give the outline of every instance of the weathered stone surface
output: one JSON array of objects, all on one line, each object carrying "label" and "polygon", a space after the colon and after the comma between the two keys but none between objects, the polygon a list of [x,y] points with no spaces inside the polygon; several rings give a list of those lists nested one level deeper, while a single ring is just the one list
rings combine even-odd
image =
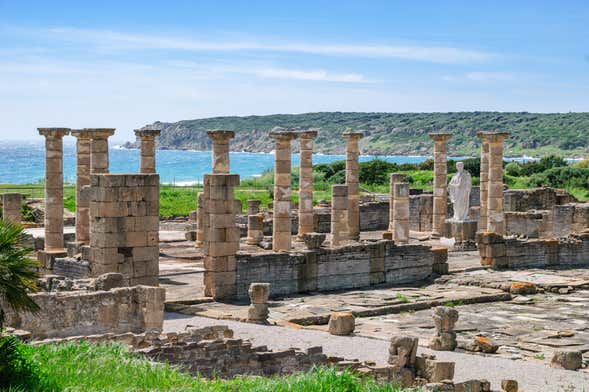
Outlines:
[{"label": "weathered stone surface", "polygon": [[390,340],[388,364],[401,368],[408,367],[412,367],[415,365],[418,345],[418,339],[410,336],[395,336]]},{"label": "weathered stone surface", "polygon": [[479,351],[486,353],[492,353],[490,354],[496,353],[499,347],[498,345],[493,342],[490,338],[483,336],[478,336],[474,338],[474,343],[478,350]]},{"label": "weathered stone surface", "polygon": [[458,311],[453,308],[442,306],[433,308],[433,314],[432,316],[436,330],[435,334],[431,339],[429,347],[434,350],[443,351],[452,351],[457,347],[456,334],[454,330],[455,325],[459,317]]},{"label": "weathered stone surface", "polygon": [[534,294],[537,292],[537,286],[530,282],[512,282],[509,290],[511,294],[521,295],[525,295]]},{"label": "weathered stone surface", "polygon": [[502,380],[501,385],[502,391],[507,392],[518,392],[519,388],[518,386],[518,382],[515,380]]},{"label": "weathered stone surface", "polygon": [[558,350],[554,352],[551,361],[550,366],[554,368],[560,368],[568,370],[577,370],[581,368],[583,363],[582,352],[580,351],[572,351]]},{"label": "weathered stone surface", "polygon": [[317,233],[305,233],[300,237],[303,242],[304,242],[306,247],[310,250],[314,250],[319,249],[325,240],[326,239],[326,235],[325,234]]},{"label": "weathered stone surface", "polygon": [[98,276],[95,280],[95,289],[98,291],[102,290],[107,291],[113,289],[113,288],[124,287],[128,286],[128,283],[123,274],[117,273],[107,273]]},{"label": "weathered stone surface", "polygon": [[348,312],[335,312],[330,315],[328,329],[330,334],[335,335],[341,335],[343,336],[351,334],[355,328],[355,319],[352,313]]}]

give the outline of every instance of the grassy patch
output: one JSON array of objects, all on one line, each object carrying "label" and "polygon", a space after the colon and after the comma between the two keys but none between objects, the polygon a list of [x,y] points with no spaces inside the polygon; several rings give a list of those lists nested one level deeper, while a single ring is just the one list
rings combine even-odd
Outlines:
[{"label": "grassy patch", "polygon": [[170,391],[198,391],[207,392],[238,391],[242,392],[265,391],[315,391],[319,392],[330,391],[402,392],[400,388],[390,385],[378,385],[372,380],[360,378],[346,371],[338,372],[329,368],[318,368],[307,373],[288,376],[267,378],[259,377],[244,377],[231,380],[203,380],[182,372],[178,368],[165,364],[157,364],[134,356],[125,347],[118,345],[103,345],[93,346],[83,343],[77,344],[25,346],[33,360],[45,371],[37,387],[39,391]]},{"label": "grassy patch", "polygon": [[460,306],[464,305],[463,301],[447,301],[442,304],[442,306],[449,307],[454,308],[452,307]]}]

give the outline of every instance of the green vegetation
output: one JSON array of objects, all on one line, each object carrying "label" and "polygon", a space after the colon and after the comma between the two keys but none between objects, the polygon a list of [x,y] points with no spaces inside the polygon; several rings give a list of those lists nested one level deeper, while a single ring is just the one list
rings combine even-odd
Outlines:
[{"label": "green vegetation", "polygon": [[509,132],[510,136],[506,141],[506,155],[511,156],[521,155],[542,156],[548,155],[579,156],[589,152],[589,113],[553,113],[547,114],[535,113],[467,112],[445,113],[365,113],[343,112],[320,112],[292,115],[280,115],[233,117],[220,117],[181,121],[174,123],[162,123],[164,129],[159,139],[160,144],[163,148],[210,150],[210,141],[204,131],[212,129],[230,129],[237,133],[232,145],[235,150],[257,152],[274,150],[274,142],[267,137],[267,132],[276,126],[308,128],[319,127],[321,131],[316,139],[315,151],[323,153],[343,153],[345,143],[339,135],[346,130],[364,130],[366,135],[361,143],[363,153],[377,155],[410,154],[432,154],[433,144],[427,133],[438,131],[447,131],[454,134],[449,143],[449,153],[461,156],[475,156],[479,154],[480,143],[476,135],[478,131],[489,131],[500,130]]},{"label": "green vegetation", "polygon": [[463,301],[447,301],[442,304],[442,306],[449,307],[453,308],[457,306],[461,306],[465,304],[464,303]]},{"label": "green vegetation", "polygon": [[406,303],[410,302],[409,298],[403,294],[397,293],[395,296],[396,299],[401,302]]},{"label": "green vegetation", "polygon": [[[312,391],[353,392],[357,391],[378,392],[402,392],[400,388],[389,385],[380,386],[371,380],[360,378],[347,371],[338,372],[330,368],[318,368],[307,373],[281,377],[266,378],[260,377],[244,377],[231,380],[205,380],[193,377],[168,364],[157,364],[134,355],[121,345],[103,345],[93,346],[85,343],[73,344],[28,346],[17,342],[14,350],[18,355],[12,355],[8,365],[21,370],[20,373],[0,373],[7,376],[0,388],[11,386],[13,391],[133,391],[172,391],[233,392],[274,391],[279,392]],[[4,361],[0,361],[0,372],[3,365]]]}]

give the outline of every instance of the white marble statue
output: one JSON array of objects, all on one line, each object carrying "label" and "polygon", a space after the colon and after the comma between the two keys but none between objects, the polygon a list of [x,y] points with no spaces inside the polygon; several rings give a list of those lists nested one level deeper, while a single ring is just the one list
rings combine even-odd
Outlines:
[{"label": "white marble statue", "polygon": [[469,210],[469,202],[472,185],[471,176],[469,172],[464,170],[464,166],[463,162],[456,162],[457,173],[452,178],[448,186],[451,203],[453,203],[454,215],[452,219],[455,221],[463,221],[468,220]]}]

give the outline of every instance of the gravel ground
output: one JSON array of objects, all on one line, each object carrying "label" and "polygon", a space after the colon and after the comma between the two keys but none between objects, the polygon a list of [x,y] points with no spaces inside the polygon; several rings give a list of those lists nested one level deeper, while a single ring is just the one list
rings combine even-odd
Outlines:
[{"label": "gravel ground", "polygon": [[[189,316],[175,313],[165,313],[164,331],[182,331],[188,324],[196,326],[227,325],[235,331],[235,336],[244,339],[249,339],[256,345],[265,345],[272,349],[284,349],[292,347],[303,349],[313,346],[323,346],[324,352],[329,355],[345,357],[347,359],[372,360],[380,364],[385,364],[388,356],[388,342],[381,340],[362,337],[345,337],[333,336],[321,331],[279,327],[275,326],[263,326],[232,321]],[[527,392],[574,392],[589,391],[589,374],[585,372],[576,372],[549,368],[547,363],[525,362],[493,357],[453,352],[436,352],[420,347],[420,352],[435,354],[438,359],[456,361],[455,381],[462,381],[470,379],[486,379],[490,381],[494,390],[500,390],[501,379],[517,379],[521,390]]]}]

